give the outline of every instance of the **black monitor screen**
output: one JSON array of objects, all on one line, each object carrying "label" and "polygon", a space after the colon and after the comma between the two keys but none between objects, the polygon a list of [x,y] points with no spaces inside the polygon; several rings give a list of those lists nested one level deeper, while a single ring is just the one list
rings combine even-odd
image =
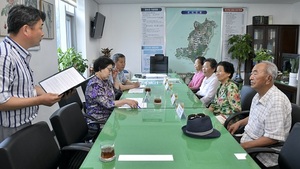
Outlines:
[{"label": "black monitor screen", "polygon": [[91,37],[96,38],[101,38],[103,34],[104,26],[106,17],[100,13],[98,12],[96,12],[96,16],[95,16],[94,20],[91,21]]}]

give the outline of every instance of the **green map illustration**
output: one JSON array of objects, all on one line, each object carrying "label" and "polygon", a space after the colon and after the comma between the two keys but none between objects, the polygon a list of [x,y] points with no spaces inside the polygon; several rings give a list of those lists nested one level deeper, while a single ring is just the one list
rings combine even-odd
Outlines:
[{"label": "green map illustration", "polygon": [[205,23],[200,23],[197,21],[194,22],[194,29],[189,35],[187,39],[188,41],[188,45],[186,48],[182,47],[176,49],[176,53],[175,56],[180,59],[181,58],[188,58],[192,60],[190,61],[195,61],[195,56],[205,56],[209,45],[214,34],[214,30],[217,26],[215,22],[205,19]]},{"label": "green map illustration", "polygon": [[166,8],[166,54],[169,58],[169,72],[173,72],[182,73],[191,72],[195,71],[194,66],[194,62],[195,58],[199,56],[203,56],[207,58],[215,58],[218,62],[221,58],[221,18],[222,8]]}]

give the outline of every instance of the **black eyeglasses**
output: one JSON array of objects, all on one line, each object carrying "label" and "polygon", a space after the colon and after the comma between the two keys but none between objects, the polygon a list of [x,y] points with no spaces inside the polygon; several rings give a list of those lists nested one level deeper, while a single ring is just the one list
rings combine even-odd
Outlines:
[{"label": "black eyeglasses", "polygon": [[199,113],[197,114],[191,114],[188,116],[188,120],[192,120],[196,118],[201,118],[207,116],[203,113]]}]

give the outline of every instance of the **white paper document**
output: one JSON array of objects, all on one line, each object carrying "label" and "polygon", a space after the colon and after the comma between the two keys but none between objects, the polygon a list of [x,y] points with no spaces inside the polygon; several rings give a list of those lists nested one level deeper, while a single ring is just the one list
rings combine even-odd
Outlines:
[{"label": "white paper document", "polygon": [[236,153],[234,154],[238,160],[245,160],[246,158],[247,153]]},{"label": "white paper document", "polygon": [[66,69],[51,76],[39,82],[40,86],[44,89],[45,92],[49,93],[62,94],[68,90],[72,89],[86,80],[74,67],[69,67],[71,68]]},{"label": "white paper document", "polygon": [[134,88],[129,90],[128,89],[128,93],[143,93],[144,91],[144,89],[142,88]]},{"label": "white paper document", "polygon": [[[143,98],[125,98],[128,99],[134,100],[138,102],[138,106],[140,106],[137,108],[147,108],[147,103],[143,102]],[[132,108],[127,104],[124,105],[120,107],[117,108]]]},{"label": "white paper document", "polygon": [[119,155],[118,161],[174,161],[173,156],[174,155]]}]

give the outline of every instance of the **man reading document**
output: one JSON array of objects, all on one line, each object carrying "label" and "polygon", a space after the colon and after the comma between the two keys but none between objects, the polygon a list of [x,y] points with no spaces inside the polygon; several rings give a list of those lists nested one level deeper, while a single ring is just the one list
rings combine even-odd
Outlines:
[{"label": "man reading document", "polygon": [[35,85],[33,76],[33,72],[29,65],[31,55],[28,51],[28,49],[35,46],[39,46],[44,34],[42,29],[45,18],[46,18],[45,13],[35,8],[22,5],[16,5],[9,10],[7,21],[9,35],[0,43],[0,68],[1,66],[0,75],[0,142],[17,131],[25,127],[30,125],[32,120],[37,116],[38,110],[38,106],[41,105],[51,106],[60,100],[62,96],[51,93],[45,93],[41,87]]}]

